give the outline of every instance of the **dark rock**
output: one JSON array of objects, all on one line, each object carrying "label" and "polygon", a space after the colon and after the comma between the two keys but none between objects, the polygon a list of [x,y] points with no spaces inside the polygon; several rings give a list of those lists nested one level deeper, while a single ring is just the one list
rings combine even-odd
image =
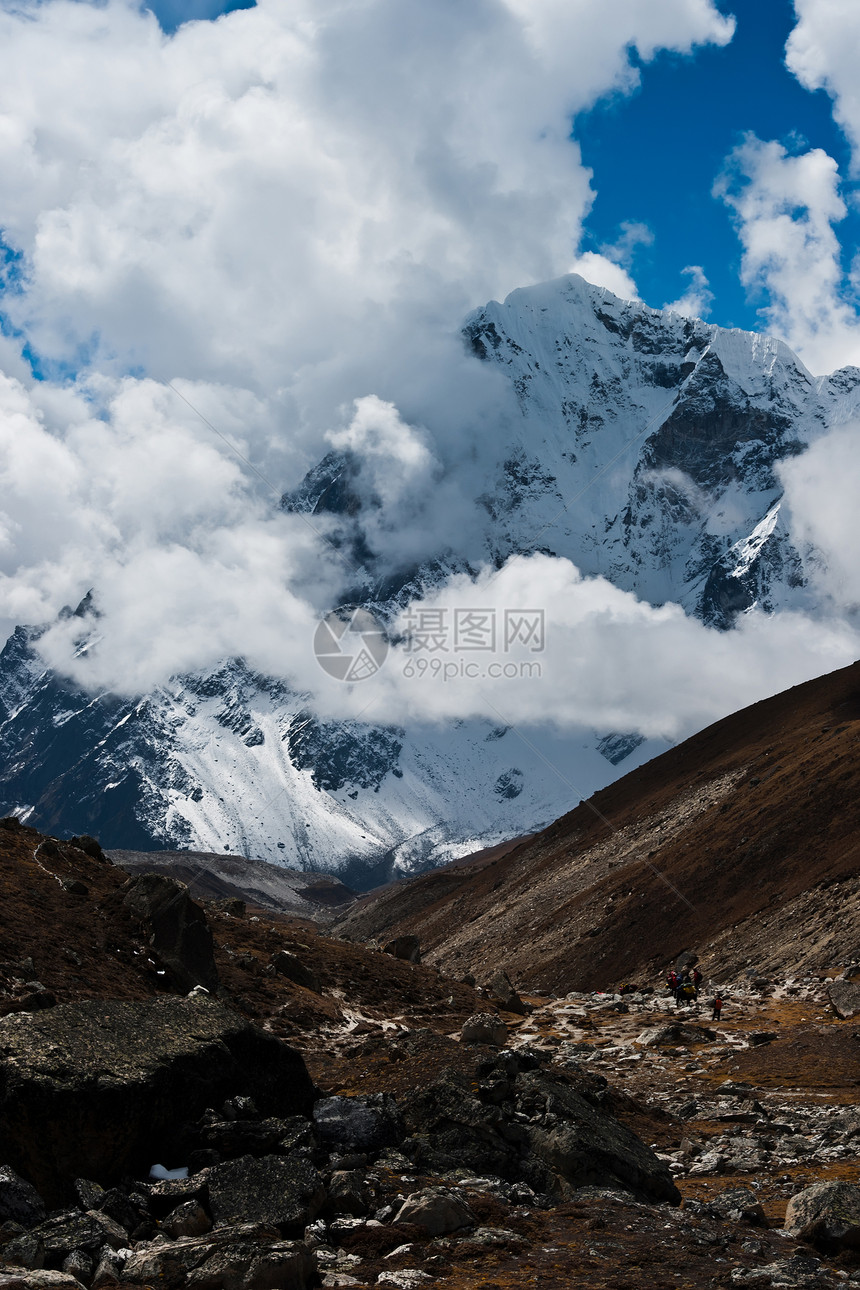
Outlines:
[{"label": "dark rock", "polygon": [[421,961],[420,941],[418,937],[413,935],[405,935],[394,938],[383,947],[384,952],[398,959],[417,964]]},{"label": "dark rock", "polygon": [[105,855],[99,842],[94,838],[88,835],[80,835],[69,838],[69,845],[76,847],[92,858],[106,863],[110,863]]},{"label": "dark rock", "polygon": [[500,969],[494,973],[486,988],[488,997],[493,1004],[502,1010],[514,1013],[518,1015],[525,1015],[532,1010],[523,1002],[514,988],[506,972]]},{"label": "dark rock", "polygon": [[828,988],[827,992],[831,1005],[838,1016],[843,1019],[852,1018],[860,1014],[860,981],[835,981]]},{"label": "dark rock", "polygon": [[142,1002],[88,1000],[35,1014],[17,1014],[0,1021],[0,1135],[8,1163],[31,1180],[48,1203],[57,1203],[71,1192],[72,1180],[83,1172],[109,1183],[123,1174],[145,1175],[154,1159],[173,1151],[180,1126],[200,1116],[204,1109],[238,1093],[252,1096],[265,1114],[309,1115],[315,1091],[302,1059],[294,1050],[204,994],[187,998],[165,997]]},{"label": "dark rock", "polygon": [[784,1225],[786,1230],[817,1247],[824,1254],[834,1254],[845,1248],[860,1249],[860,1185],[846,1182],[822,1182],[809,1187],[790,1198],[787,1207]]},{"label": "dark rock", "polygon": [[487,1013],[481,1013],[469,1017],[463,1024],[461,1035],[462,1042],[468,1044],[476,1044],[501,1047],[507,1043],[508,1035],[508,1029],[506,1024],[497,1014]]},{"label": "dark rock", "polygon": [[147,1185],[145,1191],[150,1211],[156,1219],[162,1219],[172,1212],[181,1204],[192,1201],[200,1202],[206,1204],[208,1200],[208,1186],[207,1175],[199,1175],[191,1178],[167,1180]]},{"label": "dark rock", "polygon": [[213,993],[219,985],[214,957],[212,934],[202,908],[192,900],[185,885],[165,876],[156,874],[141,874],[128,880],[122,889],[124,895],[123,904],[133,917],[151,929],[150,943],[161,961],[170,972],[178,988],[187,992],[199,984]]},{"label": "dark rock", "polygon": [[456,1193],[440,1187],[432,1187],[408,1196],[393,1221],[395,1225],[408,1224],[424,1228],[431,1236],[436,1237],[471,1226],[476,1226],[477,1220],[469,1208]]},{"label": "dark rock", "polygon": [[300,1147],[310,1151],[317,1145],[312,1128],[307,1120],[296,1117],[289,1121],[276,1118],[269,1118],[257,1121],[242,1120],[220,1121],[202,1125],[184,1135],[184,1141],[194,1143],[192,1150],[215,1151],[221,1159],[249,1155],[260,1156],[272,1154],[283,1154]]},{"label": "dark rock", "polygon": [[636,1042],[646,1047],[655,1047],[668,1045],[691,1046],[697,1044],[713,1042],[717,1039],[717,1032],[702,1026],[680,1023],[671,1023],[665,1026],[655,1027],[642,1032],[637,1038]]},{"label": "dark rock", "polygon": [[759,1226],[767,1226],[765,1212],[755,1193],[748,1187],[733,1187],[725,1190],[710,1198],[708,1207],[722,1217],[733,1222],[745,1222]]},{"label": "dark rock", "polygon": [[61,1270],[70,1274],[85,1283],[89,1283],[92,1277],[94,1269],[94,1262],[92,1258],[81,1250],[75,1250],[68,1256],[63,1261]]},{"label": "dark rock", "polygon": [[296,984],[317,994],[321,993],[321,987],[319,979],[313,971],[304,965],[297,956],[287,951],[282,950],[273,956],[272,963],[276,972],[284,976]]},{"label": "dark rock", "polygon": [[143,1239],[151,1234],[153,1223],[147,1199],[143,1195],[133,1192],[129,1194],[118,1188],[113,1188],[104,1192],[93,1208],[106,1215],[119,1225],[135,1239]]},{"label": "dark rock", "polygon": [[10,1167],[4,1164],[0,1166],[0,1221],[10,1220],[26,1227],[32,1226],[44,1220],[46,1213],[45,1205],[35,1188],[21,1177]]},{"label": "dark rock", "polygon": [[314,1107],[313,1115],[319,1137],[325,1142],[360,1151],[377,1151],[386,1147],[398,1145],[405,1135],[396,1103],[390,1095],[376,1094],[365,1097],[331,1097],[320,1099]]},{"label": "dark rock", "polygon": [[250,1242],[229,1245],[215,1252],[203,1263],[189,1274],[187,1284],[190,1290],[301,1290],[318,1283],[315,1257],[305,1243],[281,1241],[263,1246]]},{"label": "dark rock", "polygon": [[333,1173],[328,1186],[329,1203],[335,1213],[357,1216],[365,1216],[370,1212],[374,1202],[374,1194],[362,1170],[338,1170]]},{"label": "dark rock", "polygon": [[619,1185],[651,1200],[665,1200],[677,1205],[681,1198],[666,1165],[631,1131],[605,1112],[597,1109],[563,1074],[538,1071],[525,1073],[517,1078],[517,1104],[521,1111],[539,1110],[542,1121],[530,1128],[529,1143],[532,1154],[549,1166],[570,1187]]},{"label": "dark rock", "polygon": [[102,1290],[102,1288],[115,1285],[122,1280],[124,1258],[108,1247],[103,1247],[93,1274],[91,1284],[92,1290]]},{"label": "dark rock", "polygon": [[225,897],[212,902],[214,908],[232,917],[241,919],[245,917],[246,913],[246,902],[238,897]]},{"label": "dark rock", "polygon": [[[524,1182],[537,1191],[563,1197],[582,1185],[622,1187],[646,1198],[677,1202],[681,1199],[666,1167],[642,1141],[598,1105],[605,1094],[596,1081],[575,1072],[546,1070],[517,1071],[514,1057],[510,1071],[501,1069],[494,1080],[488,1071],[479,1076],[483,1081],[477,1098],[465,1078],[450,1073],[436,1084],[405,1097],[402,1107],[403,1122],[414,1141],[418,1166],[439,1172],[465,1167],[483,1175],[491,1173],[505,1180]],[[509,1080],[510,1092],[495,1086],[503,1079]]]},{"label": "dark rock", "polygon": [[326,1193],[322,1179],[310,1163],[300,1157],[267,1156],[260,1159],[245,1157],[216,1166],[208,1171],[209,1206],[216,1228],[238,1223],[261,1223],[285,1235],[302,1230],[313,1219],[325,1203]]},{"label": "dark rock", "polygon": [[65,879],[62,883],[63,889],[70,894],[82,896],[89,896],[89,890],[88,886],[78,879]]},{"label": "dark rock", "polygon": [[773,1032],[766,1031],[762,1032],[751,1032],[748,1037],[749,1046],[762,1046],[774,1041],[778,1038],[778,1032]]},{"label": "dark rock", "polygon": [[40,1269],[44,1267],[46,1255],[45,1244],[41,1237],[35,1232],[25,1232],[7,1243],[2,1251],[3,1259],[7,1263],[27,1269]]},{"label": "dark rock", "polygon": [[33,1230],[32,1234],[41,1238],[44,1244],[46,1262],[58,1267],[66,1257],[76,1250],[84,1251],[89,1255],[96,1255],[105,1244],[117,1250],[128,1244],[128,1234],[110,1218],[97,1211],[66,1210],[54,1214]]},{"label": "dark rock", "polygon": [[80,1207],[84,1210],[98,1209],[101,1200],[105,1194],[105,1189],[97,1183],[86,1179],[75,1179],[74,1184],[74,1193]]},{"label": "dark rock", "polygon": [[213,1225],[212,1221],[199,1201],[192,1200],[183,1203],[162,1220],[161,1227],[166,1232],[174,1239],[181,1237],[199,1237],[210,1231]]}]

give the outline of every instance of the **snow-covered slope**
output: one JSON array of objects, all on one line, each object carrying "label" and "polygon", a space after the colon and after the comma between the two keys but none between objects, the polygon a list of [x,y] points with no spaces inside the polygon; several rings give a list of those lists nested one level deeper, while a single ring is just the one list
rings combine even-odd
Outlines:
[{"label": "snow-covered slope", "polygon": [[[449,546],[423,567],[386,575],[388,607],[477,557],[502,562],[510,553],[537,550],[568,557],[586,574],[598,574],[656,604],[673,600],[706,623],[726,629],[750,605],[816,607],[815,572],[783,521],[775,463],[801,452],[818,434],[860,411],[860,369],[815,380],[783,343],[631,304],[572,276],[518,292],[471,315],[463,332],[476,360],[496,366],[510,381],[513,411],[494,447],[476,503],[478,546],[465,553]],[[362,887],[545,825],[592,791],[663,750],[664,745],[605,729],[566,739],[547,733],[523,741],[516,731],[479,722],[400,729],[322,722],[281,682],[254,674],[234,659],[213,672],[183,677],[137,701],[74,691],[40,665],[35,630],[20,628],[0,655],[0,811],[16,811],[47,830],[97,833],[107,847],[224,850],[299,867],[337,871],[349,884]],[[328,455],[284,504],[339,524],[356,551],[370,552],[353,459],[345,453]],[[380,608],[379,583],[367,593]]]}]

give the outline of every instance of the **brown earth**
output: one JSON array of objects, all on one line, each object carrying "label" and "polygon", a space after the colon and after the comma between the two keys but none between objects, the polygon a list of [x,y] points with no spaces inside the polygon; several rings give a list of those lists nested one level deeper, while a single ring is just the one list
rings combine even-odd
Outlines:
[{"label": "brown earth", "polygon": [[[459,1182],[482,1225],[503,1235],[427,1241],[410,1232],[407,1252],[391,1256],[404,1232],[387,1226],[343,1234],[337,1268],[361,1287],[398,1268],[420,1269],[452,1290],[579,1287],[642,1290],[711,1286],[860,1284],[856,1255],[810,1262],[814,1252],[778,1231],[790,1194],[821,1178],[860,1182],[855,1139],[834,1133],[841,1114],[860,1103],[860,1018],[841,1022],[827,1005],[825,976],[859,959],[856,779],[860,670],[856,665],[722,722],[617,784],[508,854],[482,857],[387,891],[355,911],[344,925],[351,938],[418,932],[431,961],[415,965],[261,907],[240,918],[206,903],[223,995],[240,1011],[299,1047],[323,1093],[412,1092],[453,1068],[471,1079],[486,1049],[470,1050],[457,1041],[464,1019],[488,1008],[486,997],[459,979],[469,967],[482,983],[500,965],[518,980],[535,1010],[527,1016],[505,1015],[512,1047],[524,1045],[609,1080],[608,1106],[671,1163],[684,1206],[644,1205],[618,1194],[588,1195],[549,1209],[505,1202],[476,1180]],[[40,850],[41,835],[11,820],[0,826],[0,1014],[83,998],[145,998],[175,987],[122,903],[126,872],[65,842]],[[642,1032],[678,1019],[675,1008],[661,993],[664,965],[686,948],[699,951],[706,974],[706,999],[718,983],[727,1001],[715,1040],[648,1048]],[[767,1228],[716,1218],[703,1204],[739,1183],[752,1187],[768,1218]],[[378,1167],[379,1189],[392,1203],[436,1179],[412,1176],[405,1159],[400,1167]],[[319,979],[320,992],[304,989],[274,970],[273,956],[288,949]],[[593,990],[633,979],[645,990],[622,998]]]},{"label": "brown earth", "polygon": [[389,889],[347,911],[334,925],[339,932],[363,940],[411,933],[419,935],[428,959],[456,976],[471,971],[480,978],[501,965],[524,989],[599,989],[657,972],[687,949],[698,953],[716,978],[730,979],[748,968],[765,974],[823,970],[860,958],[860,663],[778,695],[721,721],[615,783],[506,855],[435,871]]}]

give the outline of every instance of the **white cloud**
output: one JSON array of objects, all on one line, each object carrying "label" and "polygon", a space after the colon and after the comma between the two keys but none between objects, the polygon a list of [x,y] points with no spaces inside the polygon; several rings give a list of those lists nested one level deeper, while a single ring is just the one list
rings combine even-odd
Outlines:
[{"label": "white cloud", "polygon": [[848,294],[840,261],[840,247],[833,227],[847,212],[839,190],[837,163],[820,148],[792,156],[782,144],[749,136],[732,154],[715,190],[735,213],[743,251],[741,277],[748,289],[765,293],[770,303],[761,310],[766,327],[787,341],[814,372],[828,372],[841,365],[860,362],[860,320]]},{"label": "white cloud", "polygon": [[[485,299],[567,270],[591,199],[590,176],[569,136],[571,115],[639,80],[628,51],[650,58],[661,47],[688,52],[697,43],[728,40],[732,29],[707,0],[673,0],[655,7],[638,0],[616,0],[611,24],[598,0],[573,6],[553,0],[483,0],[471,5],[427,6],[416,0],[270,0],[212,23],[190,23],[166,40],[152,17],[115,0],[104,6],[54,0],[0,12],[0,227],[27,259],[27,289],[7,306],[41,352],[77,365],[83,351],[102,368],[135,364],[151,375],[223,381],[267,391],[303,376],[295,416],[306,412],[306,386],[325,367],[329,420],[338,404],[368,392],[398,401],[386,381],[390,349],[405,353],[404,322],[415,330],[413,348]],[[332,357],[362,351],[363,387]]]},{"label": "white cloud", "polygon": [[834,116],[853,145],[855,169],[860,163],[860,87],[857,76],[857,58],[860,47],[860,9],[850,0],[794,0],[797,22],[786,45],[786,65],[809,91],[824,89],[834,101]]},{"label": "white cloud", "polygon": [[[726,633],[707,628],[671,604],[656,609],[599,577],[586,578],[566,559],[538,556],[510,558],[501,571],[483,569],[475,580],[464,575],[452,578],[442,589],[409,607],[399,620],[403,632],[430,624],[422,615],[433,611],[442,649],[417,649],[399,644],[376,677],[355,686],[348,698],[338,682],[316,687],[321,708],[341,715],[347,702],[357,712],[370,703],[374,721],[444,721],[475,716],[521,724],[552,724],[561,729],[636,730],[647,736],[679,739],[738,708],[852,661],[860,646],[860,633],[836,618],[828,623],[793,614],[745,616],[737,630]],[[471,610],[494,614],[497,632],[494,652],[456,649],[455,614]],[[545,649],[535,652],[533,639],[504,650],[505,614],[544,610]]]},{"label": "white cloud", "polygon": [[713,294],[709,287],[708,280],[701,266],[691,265],[684,268],[682,273],[690,278],[689,286],[680,298],[663,306],[664,309],[676,312],[688,317],[704,319],[708,316],[713,300]]},{"label": "white cloud", "polygon": [[570,271],[578,274],[592,284],[605,287],[623,299],[636,300],[640,298],[636,285],[629,273],[617,263],[599,253],[588,251],[578,256],[570,266]]},{"label": "white cloud", "polygon": [[813,548],[811,561],[822,591],[828,592],[837,611],[860,615],[860,570],[856,557],[860,541],[860,521],[856,502],[860,494],[860,424],[851,423],[833,430],[811,445],[808,451],[781,464],[779,474],[785,488],[785,505],[790,514],[791,529],[797,540]]}]

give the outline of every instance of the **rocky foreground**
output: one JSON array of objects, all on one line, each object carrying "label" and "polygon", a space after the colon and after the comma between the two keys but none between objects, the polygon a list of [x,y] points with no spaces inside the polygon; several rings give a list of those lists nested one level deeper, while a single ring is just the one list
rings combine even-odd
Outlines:
[{"label": "rocky foreground", "polygon": [[[387,947],[358,945],[235,900],[197,904],[182,885],[161,875],[127,874],[110,863],[91,839],[56,840],[7,820],[0,829],[0,1287],[154,1287],[247,1290],[325,1286],[570,1287],[834,1286],[860,1283],[858,1038],[860,991],[848,962],[798,979],[745,974],[738,980],[705,980],[701,1007],[677,1008],[657,976],[611,992],[520,996],[500,969],[477,985],[420,962],[419,946],[407,937]],[[727,1003],[718,1023],[706,1003],[718,985]]]}]

